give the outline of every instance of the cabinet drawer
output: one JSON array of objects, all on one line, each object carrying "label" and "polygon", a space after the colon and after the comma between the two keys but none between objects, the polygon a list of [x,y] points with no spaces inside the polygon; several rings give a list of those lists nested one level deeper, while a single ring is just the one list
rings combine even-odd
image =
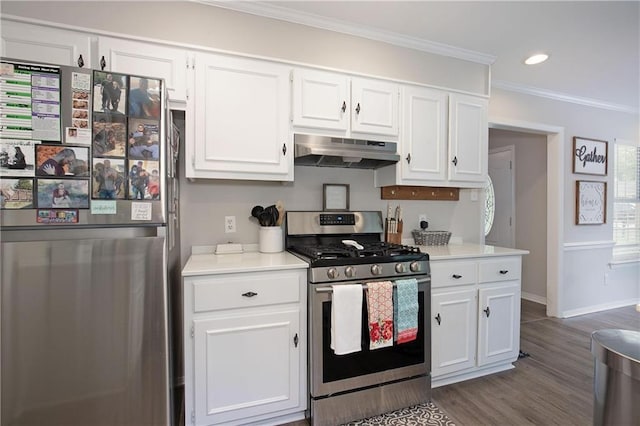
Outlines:
[{"label": "cabinet drawer", "polygon": [[194,312],[262,306],[285,303],[297,303],[300,299],[300,274],[293,272],[280,272],[271,274],[267,273],[221,275],[213,277],[200,278],[192,280],[193,290],[193,302]]},{"label": "cabinet drawer", "polygon": [[479,279],[480,283],[487,282],[514,280],[520,279],[521,275],[521,260],[520,256],[513,256],[515,257],[504,258],[500,258],[489,260],[484,260],[479,263]]},{"label": "cabinet drawer", "polygon": [[431,262],[431,282],[433,288],[446,286],[475,284],[477,281],[477,272],[476,261],[471,262]]}]

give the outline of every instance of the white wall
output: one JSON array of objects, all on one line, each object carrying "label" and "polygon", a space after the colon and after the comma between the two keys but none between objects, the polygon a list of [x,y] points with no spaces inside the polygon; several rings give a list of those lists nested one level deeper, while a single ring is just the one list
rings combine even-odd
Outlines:
[{"label": "white wall", "polygon": [[[479,93],[487,93],[486,77],[489,70],[484,66],[355,37],[211,7],[196,3],[174,2],[19,2],[1,1],[1,13],[66,24],[71,28],[81,27],[223,49],[352,71],[372,75],[431,84]],[[317,208],[321,202],[321,182],[349,182],[352,186],[352,205],[354,209],[384,209],[386,203],[380,200],[370,171],[356,171],[296,168],[296,181],[290,187],[275,183],[209,181],[192,183],[181,180],[182,225],[183,247],[228,241],[228,234],[222,233],[223,216],[237,215],[239,232],[231,239],[241,242],[256,242],[258,229],[247,218],[252,204],[273,202],[281,198],[289,208]],[[611,223],[587,227],[574,225],[574,191],[576,176],[571,173],[571,137],[579,136],[612,141],[616,138],[638,140],[638,116],[494,89],[490,103],[490,121],[501,118],[541,123],[564,128],[566,151],[564,174],[565,209],[563,218],[565,243],[612,240]],[[640,273],[637,265],[611,270],[607,286],[603,285],[610,255],[578,250],[565,253],[562,311],[574,313],[640,299]],[[478,240],[482,224],[480,203],[469,201],[469,191],[462,190],[460,202],[403,202],[407,218],[406,235],[412,226],[410,219],[423,211],[429,215],[432,229],[447,229],[470,241]],[[611,185],[611,174],[604,179]],[[584,257],[589,263],[579,262]]]},{"label": "white wall", "polygon": [[[255,205],[267,206],[281,199],[287,210],[322,210],[322,183],[345,183],[350,185],[350,205],[352,210],[369,210],[386,211],[387,201],[380,198],[380,189],[373,186],[373,171],[369,170],[323,168],[295,166],[295,181],[290,183],[213,180],[181,181],[182,251],[189,254],[191,245],[206,245],[226,242],[257,243],[259,226],[250,216],[251,208]],[[478,242],[480,203],[470,201],[470,190],[461,190],[461,201],[394,201],[391,206],[402,205],[405,221],[404,238],[411,238],[411,229],[418,229],[418,214],[426,213],[432,230],[451,230],[455,236],[471,242]],[[237,232],[232,234],[224,234],[224,216],[236,216]]]},{"label": "white wall", "polygon": [[487,76],[489,71],[487,66],[386,44],[379,42],[276,20],[186,1],[22,1],[4,1],[0,2],[0,13],[66,24],[74,28],[82,27],[111,32],[225,50],[341,69],[346,69],[359,73],[425,83],[479,93],[488,94]]},{"label": "white wall", "polygon": [[547,193],[546,189],[547,179],[547,144],[546,137],[542,135],[522,133],[495,129],[489,129],[489,149],[513,145],[515,150],[515,244],[517,248],[529,250],[530,254],[523,256],[522,269],[522,293],[536,301],[542,301],[546,299],[547,290],[546,286],[547,222]]},{"label": "white wall", "polygon": [[[570,316],[640,302],[640,264],[636,263],[613,267],[609,264],[612,258],[612,220],[602,225],[575,225],[575,180],[598,180],[607,182],[609,190],[607,211],[612,212],[612,200],[613,176],[611,172],[606,176],[581,175],[572,173],[572,142],[574,135],[613,142],[617,138],[638,140],[640,136],[640,123],[638,115],[586,106],[502,90],[493,90],[491,94],[489,121],[498,121],[502,119],[519,120],[564,128],[566,154],[563,166],[564,203],[563,226],[565,248],[563,253],[564,267],[561,285],[562,304],[559,308],[561,316]],[[609,156],[609,170],[613,170],[613,156]]]}]

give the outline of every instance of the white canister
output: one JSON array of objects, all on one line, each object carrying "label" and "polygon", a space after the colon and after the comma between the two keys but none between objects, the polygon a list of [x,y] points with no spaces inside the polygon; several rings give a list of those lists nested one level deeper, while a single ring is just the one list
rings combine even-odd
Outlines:
[{"label": "white canister", "polygon": [[280,226],[270,226],[268,227],[260,227],[259,232],[259,251],[263,253],[273,253],[280,252],[284,251],[283,230]]}]

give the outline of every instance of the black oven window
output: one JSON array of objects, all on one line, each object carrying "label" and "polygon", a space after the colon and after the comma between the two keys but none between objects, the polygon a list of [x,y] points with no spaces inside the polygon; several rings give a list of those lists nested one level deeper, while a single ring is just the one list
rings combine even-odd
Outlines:
[{"label": "black oven window", "polygon": [[345,355],[336,355],[330,347],[331,331],[331,301],[322,303],[323,331],[322,335],[323,341],[323,382],[327,383],[335,381],[398,368],[424,363],[425,359],[424,337],[424,292],[420,290],[419,295],[418,331],[417,339],[411,342],[374,350],[369,350],[368,316],[365,298],[362,308],[362,351]]}]

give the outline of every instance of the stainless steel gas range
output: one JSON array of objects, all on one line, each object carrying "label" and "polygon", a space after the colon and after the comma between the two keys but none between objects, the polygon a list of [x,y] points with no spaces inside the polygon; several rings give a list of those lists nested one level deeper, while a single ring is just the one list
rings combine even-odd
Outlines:
[{"label": "stainless steel gas range", "polygon": [[[431,394],[430,368],[431,364],[430,331],[430,272],[428,255],[413,247],[382,242],[383,225],[381,212],[331,212],[287,211],[285,239],[287,250],[309,262],[308,285],[310,416],[312,425],[336,425],[428,401]],[[366,291],[367,282],[405,279],[411,277],[418,280],[418,333],[415,341],[374,350],[369,349],[367,310],[365,298],[362,305],[353,308],[362,310],[362,351],[337,356],[330,347],[331,335],[331,304],[333,285],[361,284]]]}]

